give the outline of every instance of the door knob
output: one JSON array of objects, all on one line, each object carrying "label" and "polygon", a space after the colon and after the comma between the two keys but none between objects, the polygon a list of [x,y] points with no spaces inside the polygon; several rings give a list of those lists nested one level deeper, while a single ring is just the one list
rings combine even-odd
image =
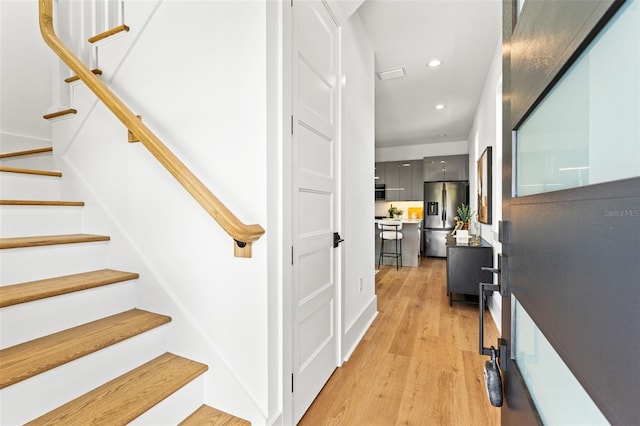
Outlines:
[{"label": "door knob", "polygon": [[333,235],[333,248],[337,248],[338,247],[340,243],[344,241],[344,239],[342,239],[338,232],[334,232]]}]

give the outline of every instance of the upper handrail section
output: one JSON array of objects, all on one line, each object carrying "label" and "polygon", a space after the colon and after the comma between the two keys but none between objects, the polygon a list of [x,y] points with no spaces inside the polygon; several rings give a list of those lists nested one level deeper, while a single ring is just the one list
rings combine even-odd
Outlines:
[{"label": "upper handrail section", "polygon": [[53,23],[53,0],[39,0],[39,22],[41,33],[45,42],[60,58],[140,141],[150,152],[180,183],[220,225],[235,241],[235,255],[239,257],[251,257],[251,243],[258,240],[266,231],[258,224],[244,224],[190,171],[136,115],[64,44],[56,34]]}]

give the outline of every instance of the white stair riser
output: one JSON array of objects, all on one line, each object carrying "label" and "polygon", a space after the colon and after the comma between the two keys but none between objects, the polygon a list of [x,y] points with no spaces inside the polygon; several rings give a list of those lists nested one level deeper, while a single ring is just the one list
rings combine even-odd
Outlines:
[{"label": "white stair riser", "polygon": [[0,153],[6,153],[29,150],[43,148],[52,146],[51,140],[47,140],[7,133],[0,131]]},{"label": "white stair riser", "polygon": [[49,153],[44,153],[40,154],[36,154],[24,156],[11,157],[0,159],[0,165],[7,167],[22,168],[40,170],[55,170],[53,156]]},{"label": "white stair riser", "polygon": [[204,389],[204,381],[201,375],[189,383],[128,424],[131,426],[135,425],[140,426],[174,426],[178,424],[202,405]]},{"label": "white stair riser", "polygon": [[108,242],[97,242],[93,243],[72,244],[0,250],[0,285],[7,285],[95,270],[107,267],[106,260],[109,246]]},{"label": "white stair riser", "polygon": [[0,348],[5,348],[73,327],[128,310],[135,308],[135,281],[129,281],[110,285],[7,307],[0,310]]},{"label": "white stair riser", "polygon": [[0,199],[56,200],[60,200],[60,178],[51,176],[31,175],[16,173],[0,172]]},{"label": "white stair riser", "polygon": [[145,363],[167,351],[166,331],[167,325],[165,325],[76,360],[0,390],[0,425],[14,425],[23,424],[50,411],[67,402]]},{"label": "white stair riser", "polygon": [[67,234],[80,233],[82,230],[81,207],[63,206],[0,206],[0,237],[11,237],[45,235]]}]

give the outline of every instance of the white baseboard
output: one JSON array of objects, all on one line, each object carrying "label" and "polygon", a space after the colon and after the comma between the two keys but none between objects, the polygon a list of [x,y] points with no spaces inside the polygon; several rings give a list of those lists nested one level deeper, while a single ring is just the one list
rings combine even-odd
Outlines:
[{"label": "white baseboard", "polygon": [[377,307],[377,297],[375,294],[370,302],[356,320],[343,335],[343,347],[348,347],[349,349],[343,352],[342,361],[343,363],[347,361],[362,339],[378,314]]}]

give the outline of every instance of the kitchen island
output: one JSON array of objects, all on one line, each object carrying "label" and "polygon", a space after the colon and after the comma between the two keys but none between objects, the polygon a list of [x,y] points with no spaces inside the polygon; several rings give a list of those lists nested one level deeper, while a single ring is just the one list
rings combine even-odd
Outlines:
[{"label": "kitchen island", "polygon": [[[415,267],[419,266],[420,255],[422,224],[422,219],[403,219],[401,221],[403,227],[401,231],[403,235],[402,244],[402,266]],[[378,228],[379,219],[375,219],[375,265],[377,269],[380,250],[381,241],[379,237],[380,230]],[[383,264],[391,265],[395,265],[395,259],[391,258],[383,258]]]}]

